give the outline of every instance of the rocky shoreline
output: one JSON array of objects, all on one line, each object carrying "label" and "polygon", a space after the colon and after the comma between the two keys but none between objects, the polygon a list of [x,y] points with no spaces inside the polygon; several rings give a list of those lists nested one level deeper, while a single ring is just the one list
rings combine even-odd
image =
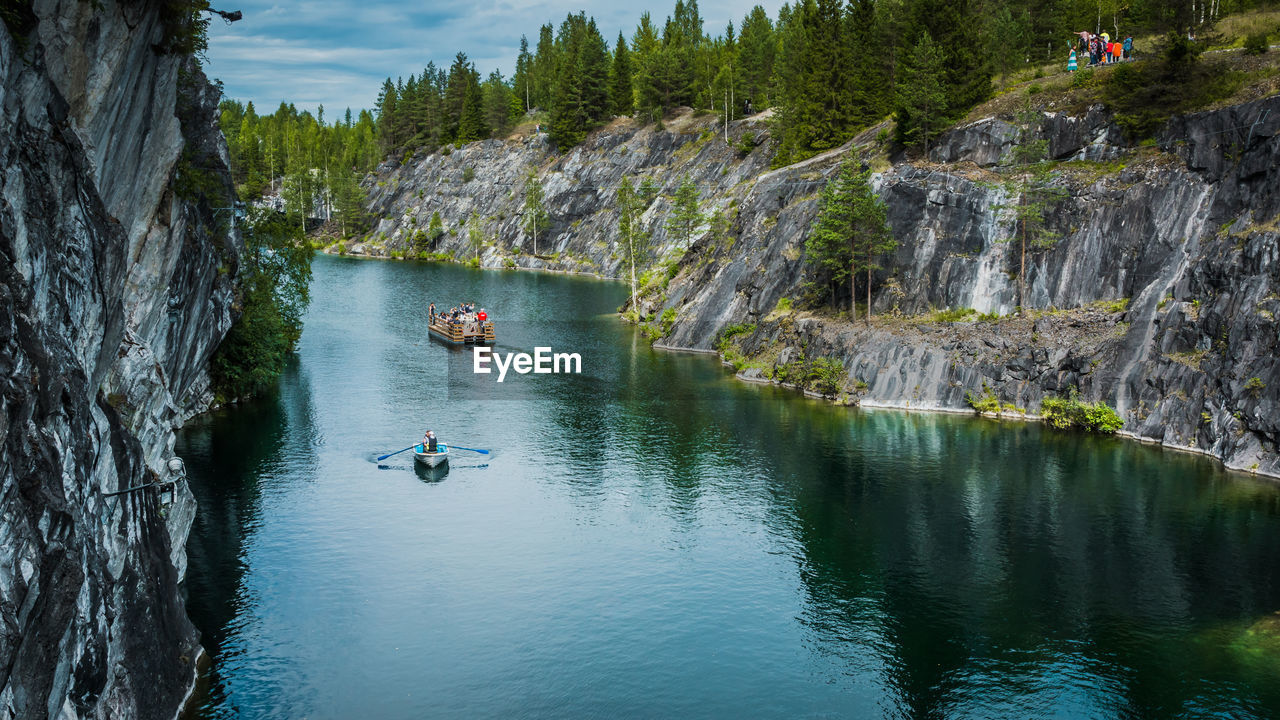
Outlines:
[{"label": "rocky shoreline", "polygon": [[[561,157],[531,139],[485,142],[387,167],[370,182],[374,210],[384,219],[368,239],[384,254],[408,251],[415,232],[437,211],[455,230],[483,206],[488,239],[479,266],[583,270],[607,277],[625,276],[609,187],[650,177],[658,188],[643,217],[655,240],[646,287],[628,315],[644,324],[660,346],[711,352],[728,328],[751,325],[754,332],[736,339],[747,358],[791,345],[840,364],[864,405],[969,412],[965,393],[992,392],[999,402],[1034,411],[1043,399],[1076,389],[1084,400],[1113,406],[1133,438],[1212,455],[1232,469],[1264,475],[1280,474],[1280,251],[1280,96],[1173,119],[1153,144],[1130,144],[1100,105],[1079,114],[1042,111],[1034,122],[988,116],[939,136],[927,160],[887,155],[885,127],[871,128],[845,146],[794,165],[771,170],[768,125],[755,119],[730,124],[727,143],[709,119],[686,113],[660,130],[620,120]],[[856,324],[818,331],[825,321],[788,312],[804,305],[808,277],[802,242],[817,212],[819,192],[843,158],[851,156],[873,168],[873,184],[884,203],[899,247],[875,279],[872,309],[883,319],[865,331]],[[1043,141],[1061,199],[1045,212],[1057,243],[1028,259],[1028,310],[1040,329],[1017,316],[1018,289],[1012,206],[1017,203],[1015,149],[1021,143]],[[555,224],[546,241],[560,254],[550,262],[532,256],[519,222],[522,173],[532,166],[539,174]],[[670,190],[684,174],[695,178],[708,219],[688,244],[667,229]],[[461,262],[470,256],[459,231],[431,250]],[[963,321],[933,328],[918,319],[945,312],[964,314]],[[807,329],[784,341],[781,318],[803,319]],[[462,180],[469,176],[494,180],[476,195]]]}]

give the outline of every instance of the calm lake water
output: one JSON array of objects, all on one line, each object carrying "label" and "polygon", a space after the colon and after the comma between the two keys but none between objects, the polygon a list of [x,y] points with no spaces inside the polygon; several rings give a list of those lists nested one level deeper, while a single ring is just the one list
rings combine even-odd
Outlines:
[{"label": "calm lake water", "polygon": [[[202,718],[422,718],[1169,717],[1270,717],[1280,713],[1280,639],[1264,632],[1280,607],[1280,492],[1274,484],[1227,475],[1208,460],[1138,445],[964,417],[839,409],[780,390],[736,383],[713,357],[656,352],[612,314],[626,294],[619,284],[542,274],[473,271],[453,266],[361,261],[320,256],[300,351],[274,398],[193,421],[179,439],[201,509],[189,544],[188,607],[214,660]],[[471,354],[427,340],[421,320],[428,301],[446,305],[472,298],[491,310],[503,352],[543,345],[582,354],[585,376],[527,376],[488,393],[459,384]],[[447,442],[494,451],[487,457],[455,450],[446,473],[417,470],[410,455],[373,459],[416,441],[429,426]]]}]

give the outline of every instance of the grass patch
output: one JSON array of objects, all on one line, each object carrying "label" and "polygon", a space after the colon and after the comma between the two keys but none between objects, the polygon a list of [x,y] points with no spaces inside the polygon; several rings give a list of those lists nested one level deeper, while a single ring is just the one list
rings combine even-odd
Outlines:
[{"label": "grass patch", "polygon": [[1195,350],[1182,352],[1168,353],[1165,357],[1171,361],[1180,364],[1197,371],[1200,371],[1202,362],[1208,354],[1208,350]]},{"label": "grass patch", "polygon": [[1066,429],[1077,428],[1089,432],[1104,434],[1113,434],[1124,426],[1124,422],[1114,409],[1102,402],[1094,403],[1083,402],[1078,399],[1076,391],[1073,387],[1068,397],[1047,397],[1042,401],[1041,412],[1045,422],[1056,429]]},{"label": "grass patch", "polygon": [[728,326],[721,332],[719,337],[714,344],[715,349],[723,351],[732,345],[732,339],[739,335],[747,335],[753,333],[758,327],[754,324],[747,324],[733,324]]},{"label": "grass patch", "polygon": [[811,359],[802,357],[789,363],[775,367],[770,377],[776,381],[795,385],[805,390],[816,392],[825,396],[835,396],[844,385],[845,371],[842,361],[834,358],[819,358]]},{"label": "grass patch", "polygon": [[1001,404],[996,394],[984,384],[982,395],[976,395],[967,390],[965,396],[966,403],[978,413],[984,413],[999,414],[1001,410]]}]

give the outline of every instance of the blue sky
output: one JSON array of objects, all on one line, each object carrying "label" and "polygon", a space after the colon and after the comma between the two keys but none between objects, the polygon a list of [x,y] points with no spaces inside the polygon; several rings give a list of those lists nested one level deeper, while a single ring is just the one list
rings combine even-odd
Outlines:
[{"label": "blue sky", "polygon": [[[440,0],[424,3],[365,0],[311,0],[307,2],[272,2],[268,0],[214,0],[214,8],[243,11],[244,19],[229,26],[216,16],[210,26],[206,70],[210,76],[222,80],[226,97],[253,102],[260,112],[271,112],[283,100],[312,111],[323,103],[327,119],[337,119],[346,108],[372,107],[383,78],[418,74],[429,61],[447,67],[459,50],[466,52],[483,76],[497,68],[510,77],[522,33],[536,46],[538,27],[549,21],[558,26],[567,14],[581,10],[594,17],[611,48],[620,29],[629,39],[642,12],[647,9],[659,23],[671,13],[675,0],[654,4],[544,0]],[[731,19],[737,26],[750,7],[761,3],[773,17],[781,0],[702,0],[699,5],[707,33],[718,36]]]}]

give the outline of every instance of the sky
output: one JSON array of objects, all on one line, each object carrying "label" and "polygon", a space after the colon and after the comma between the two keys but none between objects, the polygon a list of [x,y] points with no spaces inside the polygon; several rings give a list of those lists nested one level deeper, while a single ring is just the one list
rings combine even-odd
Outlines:
[{"label": "sky", "polygon": [[[672,11],[675,0],[658,0],[657,4],[547,0],[430,0],[426,2],[397,2],[385,0],[311,0],[304,2],[273,2],[269,0],[214,0],[212,6],[222,11],[242,10],[244,18],[230,26],[216,16],[210,23],[206,73],[223,82],[225,97],[253,103],[260,113],[272,112],[282,100],[313,112],[323,104],[327,120],[339,119],[346,109],[372,108],[384,78],[419,74],[430,60],[447,69],[458,51],[465,52],[484,78],[495,68],[510,78],[522,33],[528,37],[531,51],[536,45],[540,25],[550,22],[557,27],[568,13],[583,11],[594,18],[611,49],[620,30],[629,40],[642,12],[647,9],[659,26]],[[773,18],[781,0],[700,0],[699,7],[707,34],[720,35],[731,19],[737,27],[751,6],[761,3]]]}]

